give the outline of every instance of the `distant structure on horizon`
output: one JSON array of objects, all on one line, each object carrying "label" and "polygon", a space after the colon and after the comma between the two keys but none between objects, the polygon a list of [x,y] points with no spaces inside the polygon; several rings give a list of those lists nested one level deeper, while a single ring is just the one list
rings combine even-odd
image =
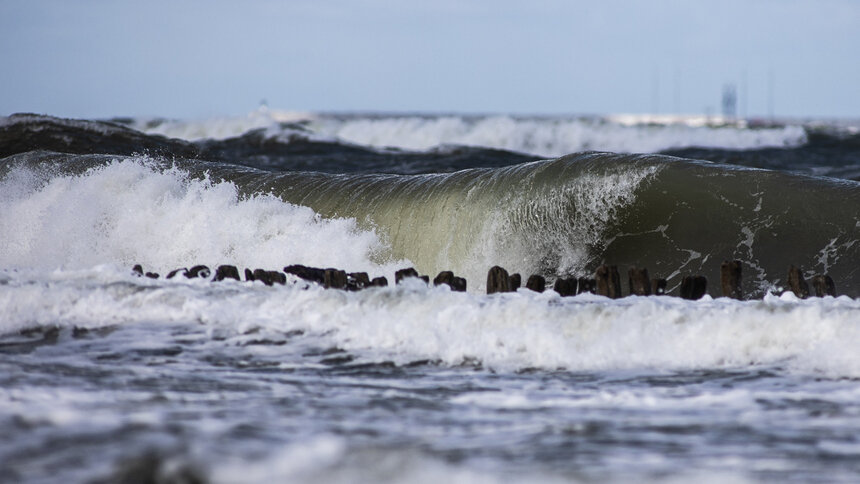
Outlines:
[{"label": "distant structure on horizon", "polygon": [[737,116],[737,92],[735,84],[727,84],[723,86],[722,95],[722,113],[725,118],[730,119],[735,119]]}]

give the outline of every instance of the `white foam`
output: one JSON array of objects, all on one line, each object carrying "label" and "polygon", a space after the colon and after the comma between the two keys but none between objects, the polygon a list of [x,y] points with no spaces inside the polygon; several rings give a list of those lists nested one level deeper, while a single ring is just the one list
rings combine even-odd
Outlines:
[{"label": "white foam", "polygon": [[614,301],[593,294],[561,299],[553,292],[538,294],[522,289],[517,293],[489,296],[450,292],[446,287],[429,288],[415,278],[405,285],[356,293],[301,286],[266,287],[247,283],[214,284],[203,281],[150,281],[108,271],[89,271],[32,275],[6,274],[11,279],[0,286],[1,332],[8,333],[27,327],[47,324],[95,326],[141,322],[202,323],[220,331],[239,333],[256,330],[278,333],[297,330],[353,353],[361,360],[407,362],[428,359],[455,366],[472,360],[500,370],[564,368],[573,371],[626,370],[672,370],[774,366],[802,374],[821,374],[837,377],[860,377],[860,356],[855,349],[860,338],[860,301],[846,297],[802,299],[769,296],[759,301],[736,301],[723,298],[691,302],[669,297],[630,297]]},{"label": "white foam", "polygon": [[130,127],[151,134],[158,134],[172,138],[177,138],[191,141],[205,139],[224,139],[239,136],[251,130],[263,128],[267,129],[269,135],[276,136],[285,135],[278,127],[279,123],[291,123],[313,119],[314,115],[309,113],[269,109],[265,107],[261,107],[243,116],[218,116],[206,118],[182,120],[153,120],[145,118],[135,119]]},{"label": "white foam", "polygon": [[191,179],[179,169],[160,170],[146,157],[116,161],[106,166],[92,169],[79,176],[44,176],[27,169],[15,169],[0,181],[0,267],[30,269],[79,269],[105,264],[127,267],[135,263],[143,264],[147,270],[163,271],[195,264],[234,264],[241,267],[278,269],[287,264],[299,263],[375,273],[393,272],[395,268],[370,261],[387,250],[372,231],[359,230],[353,219],[322,219],[308,208],[289,204],[266,194],[242,199],[233,183]]},{"label": "white foam", "polygon": [[690,123],[676,122],[667,124],[633,123],[626,119],[552,118],[517,118],[506,116],[467,118],[456,116],[437,117],[404,117],[362,118],[342,120],[324,118],[313,125],[317,131],[355,143],[379,147],[396,147],[413,150],[425,150],[446,145],[464,145],[503,149],[551,157],[587,150],[652,153],[674,148],[693,147],[744,149],[799,146],[807,141],[805,130],[799,125],[775,128],[747,129],[742,126],[725,125],[721,126],[702,125],[694,118]]},{"label": "white foam", "polygon": [[802,125],[750,129],[742,122],[731,123],[722,118],[617,115],[601,118],[516,117],[510,116],[362,116],[358,115],[342,116],[273,110],[261,108],[244,116],[216,117],[193,120],[164,120],[154,123],[147,119],[137,119],[131,126],[144,132],[189,140],[220,139],[238,136],[253,129],[266,128],[266,136],[284,141],[298,134],[291,128],[282,128],[279,123],[305,121],[312,132],[302,134],[314,139],[346,142],[378,148],[392,147],[409,150],[422,151],[460,145],[501,149],[552,157],[589,150],[637,153],[651,153],[675,148],[694,147],[740,149],[800,146],[808,140]]},{"label": "white foam", "polygon": [[617,218],[619,213],[634,201],[637,189],[659,171],[658,166],[628,168],[597,173],[585,172],[553,190],[534,195],[528,192],[529,180],[525,180],[512,193],[525,192],[523,197],[509,196],[496,203],[496,207],[486,209],[487,216],[474,247],[463,263],[456,263],[452,260],[439,261],[438,267],[462,267],[462,272],[478,283],[477,288],[484,291],[485,286],[481,281],[488,267],[498,264],[512,271],[527,274],[538,272],[542,259],[550,255],[557,257],[553,269],[559,274],[587,275],[582,271],[592,257],[589,248],[608,244],[605,228]]}]

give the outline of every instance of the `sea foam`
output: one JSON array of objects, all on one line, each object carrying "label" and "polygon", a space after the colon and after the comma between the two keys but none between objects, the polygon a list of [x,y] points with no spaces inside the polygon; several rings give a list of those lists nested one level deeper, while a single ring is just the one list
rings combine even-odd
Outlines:
[{"label": "sea foam", "polygon": [[157,321],[163,324],[205,324],[212,331],[236,339],[249,332],[259,339],[300,331],[320,348],[338,347],[353,355],[358,363],[390,361],[401,365],[425,359],[447,365],[478,364],[504,372],[533,368],[575,371],[634,370],[660,371],[776,367],[800,374],[820,374],[832,377],[860,377],[860,360],[854,344],[860,339],[860,301],[846,297],[800,300],[792,296],[766,296],[763,300],[737,301],[723,298],[688,301],[666,296],[632,297],[615,300],[587,294],[565,299],[551,291],[541,294],[522,289],[515,293],[490,296],[452,292],[445,286],[432,288],[415,278],[395,287],[373,289],[352,293],[299,284],[269,288],[257,283],[210,283],[203,281],[138,279],[102,268],[84,271],[41,274],[7,274],[0,288],[0,305],[4,310],[1,333],[48,325],[90,328]]},{"label": "sea foam", "polygon": [[349,270],[392,274],[396,266],[373,263],[371,257],[382,258],[387,248],[372,231],[358,229],[354,220],[339,218],[322,219],[309,208],[292,205],[266,193],[242,198],[233,183],[191,178],[179,168],[163,168],[147,158],[139,157],[115,161],[105,166],[91,168],[81,175],[55,175],[26,168],[13,168],[0,182],[0,267],[38,269],[80,269],[102,264],[125,266],[141,262],[148,270],[163,271],[195,264],[234,264],[241,267],[277,269],[292,263],[338,267]]},{"label": "sea foam", "polygon": [[791,125],[750,129],[742,123],[734,124],[716,118],[717,124],[711,124],[701,117],[677,117],[655,118],[621,116],[609,117],[568,117],[464,116],[446,115],[436,116],[382,115],[367,116],[307,113],[274,110],[262,108],[244,116],[222,117],[186,121],[135,119],[130,127],[149,133],[190,140],[221,139],[239,136],[250,130],[264,128],[267,137],[283,140],[295,134],[294,126],[285,123],[303,122],[309,131],[303,135],[314,139],[345,142],[379,148],[391,147],[409,150],[423,151],[457,145],[501,149],[549,157],[590,150],[632,153],[653,153],[665,150],[690,147],[721,148],[744,150],[774,147],[797,147],[807,142],[806,130],[801,125]]},{"label": "sea foam", "polygon": [[744,149],[799,146],[807,141],[805,130],[798,125],[763,129],[748,129],[730,126],[715,127],[690,125],[682,123],[662,124],[624,124],[602,119],[517,118],[508,116],[479,117],[474,119],[452,116],[437,117],[391,117],[337,121],[318,121],[320,133],[333,135],[350,142],[380,147],[388,146],[417,150],[425,150],[447,144],[489,147],[552,157],[580,151],[592,150],[635,153],[653,153],[674,148],[697,147]]}]

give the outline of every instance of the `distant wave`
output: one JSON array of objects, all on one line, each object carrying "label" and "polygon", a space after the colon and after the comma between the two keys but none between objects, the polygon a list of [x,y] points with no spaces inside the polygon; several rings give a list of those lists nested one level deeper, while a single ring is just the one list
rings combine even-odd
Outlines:
[{"label": "distant wave", "polygon": [[[244,116],[212,118],[195,121],[136,119],[125,120],[129,125],[144,132],[193,141],[208,139],[220,140],[239,136],[251,130],[264,129],[267,136],[273,138],[288,137],[295,123],[300,123],[320,141],[341,141],[371,147],[424,151],[447,145],[457,145],[505,150],[545,157],[555,157],[575,152],[591,150],[637,153],[647,153],[689,147],[723,148],[739,150],[778,147],[798,147],[807,141],[805,129],[800,125],[749,128],[745,123],[735,124],[716,118],[711,125],[705,117],[688,117],[636,118],[632,117],[543,117],[428,115],[355,115],[315,114],[260,110]],[[288,124],[285,131],[280,127]]]}]

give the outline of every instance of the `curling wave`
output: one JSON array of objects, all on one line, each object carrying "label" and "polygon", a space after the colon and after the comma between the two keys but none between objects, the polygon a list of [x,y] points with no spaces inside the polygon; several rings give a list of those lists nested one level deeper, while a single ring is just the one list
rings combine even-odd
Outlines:
[{"label": "curling wave", "polygon": [[[31,153],[7,158],[4,165],[59,170],[92,177],[94,168],[109,163],[142,163],[159,173],[177,167],[195,179],[209,177],[229,183],[241,196],[232,203],[273,195],[295,206],[306,206],[327,220],[351,220],[361,232],[373,233],[383,250],[366,250],[371,264],[387,264],[399,260],[411,260],[423,274],[452,269],[470,280],[470,288],[480,290],[488,267],[497,263],[525,275],[537,273],[551,277],[589,274],[600,263],[647,266],[655,276],[667,277],[671,288],[687,273],[700,273],[717,282],[720,262],[726,258],[745,261],[745,294],[760,294],[783,283],[788,266],[795,263],[810,275],[824,271],[832,276],[841,294],[860,295],[860,242],[857,235],[860,224],[860,184],[658,156],[588,153],[494,169],[471,169],[449,174],[413,175],[328,174],[308,172],[273,173],[235,165],[188,160],[168,163],[132,158]],[[302,243],[319,245],[321,240],[309,235]],[[144,206],[156,202],[143,198],[137,202]],[[306,260],[284,260],[301,264]],[[247,239],[242,246],[256,243]]]}]

